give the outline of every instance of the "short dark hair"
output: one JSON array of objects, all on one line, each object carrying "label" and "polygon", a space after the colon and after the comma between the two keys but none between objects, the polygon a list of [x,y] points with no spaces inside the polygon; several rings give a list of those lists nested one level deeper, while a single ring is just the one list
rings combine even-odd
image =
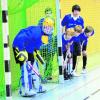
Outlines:
[{"label": "short dark hair", "polygon": [[52,13],[52,9],[49,7],[45,9],[45,13],[49,11]]},{"label": "short dark hair", "polygon": [[80,6],[76,4],[77,5],[73,5],[72,8],[72,12],[74,12],[74,10],[81,11],[81,10]]}]

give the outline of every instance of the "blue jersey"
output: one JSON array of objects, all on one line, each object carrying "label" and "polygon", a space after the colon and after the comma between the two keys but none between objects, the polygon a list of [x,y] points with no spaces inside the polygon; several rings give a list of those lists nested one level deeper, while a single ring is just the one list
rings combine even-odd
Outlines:
[{"label": "blue jersey", "polygon": [[80,45],[81,45],[80,41],[80,37],[78,36],[74,36],[71,38],[71,42],[73,42],[71,46],[70,47],[70,51],[73,52],[74,50],[74,46],[77,45],[78,49],[80,49]]},{"label": "blue jersey", "polygon": [[65,39],[64,34],[65,36],[65,32],[62,36],[62,50],[63,52],[66,51],[66,45],[72,41],[72,39],[67,40],[69,39]]},{"label": "blue jersey", "polygon": [[73,36],[71,40],[74,42],[79,43],[80,41],[80,37],[78,36]]},{"label": "blue jersey", "polygon": [[[88,42],[88,37],[86,36],[84,32],[82,33],[78,36],[73,36],[71,40],[72,41],[74,41],[72,42],[83,46],[87,46]],[[73,43],[71,46],[71,51],[73,51]],[[94,33],[94,30],[91,35],[91,37]]]},{"label": "blue jersey", "polygon": [[72,14],[68,14],[67,16],[66,14],[61,23],[61,25],[66,27],[67,28],[73,28],[77,25],[83,26],[81,27],[84,28],[84,21],[82,17],[80,15],[75,21],[74,18],[70,15]]},{"label": "blue jersey", "polygon": [[33,53],[35,49],[36,50],[39,50],[41,45],[42,45],[42,43],[41,38],[44,33],[43,34],[42,27],[38,26],[30,26],[30,27],[23,29],[18,33],[13,42],[13,47],[17,47],[19,50],[20,51],[25,50],[29,53]]},{"label": "blue jersey", "polygon": [[[81,45],[85,45],[86,46],[88,42],[88,38],[85,34],[84,32],[82,33],[78,36],[80,39]],[[94,34],[94,30],[91,35],[92,37]]]},{"label": "blue jersey", "polygon": [[84,32],[82,33],[78,36],[80,39],[80,41],[81,45],[85,45],[86,46],[88,42],[88,38],[85,34]]}]

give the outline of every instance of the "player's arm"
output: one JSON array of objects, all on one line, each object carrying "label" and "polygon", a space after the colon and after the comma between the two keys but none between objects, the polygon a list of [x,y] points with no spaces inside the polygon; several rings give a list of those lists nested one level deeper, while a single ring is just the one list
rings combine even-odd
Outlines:
[{"label": "player's arm", "polygon": [[82,32],[84,32],[84,19],[82,18],[81,20]]},{"label": "player's arm", "polygon": [[65,34],[65,26],[61,28],[63,29],[61,30],[63,34],[64,32]]},{"label": "player's arm", "polygon": [[38,60],[39,60],[41,64],[45,64],[45,62],[41,55],[40,55],[38,50],[35,50],[35,54]]},{"label": "player's arm", "polygon": [[91,35],[92,37],[94,34],[94,30]]},{"label": "player's arm", "polygon": [[86,51],[87,47],[88,40],[84,40],[81,44],[81,46],[82,52]]},{"label": "player's arm", "polygon": [[68,17],[67,19],[67,15],[65,15],[61,22],[62,29],[62,33],[65,33],[65,27],[67,23]]},{"label": "player's arm", "polygon": [[67,15],[65,15],[61,22],[61,25],[64,27],[66,25],[68,18],[67,20]]}]

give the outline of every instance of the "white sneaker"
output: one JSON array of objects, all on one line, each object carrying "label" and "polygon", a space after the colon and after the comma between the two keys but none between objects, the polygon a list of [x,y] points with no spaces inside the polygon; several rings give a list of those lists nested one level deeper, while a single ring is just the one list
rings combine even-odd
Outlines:
[{"label": "white sneaker", "polygon": [[88,73],[87,72],[86,68],[85,70],[84,68],[81,73],[84,74]]},{"label": "white sneaker", "polygon": [[32,89],[29,91],[25,91],[24,87],[23,89],[22,87],[19,92],[20,95],[24,97],[29,97],[37,95],[36,94],[36,92]]},{"label": "white sneaker", "polygon": [[78,75],[74,70],[72,73],[72,76],[77,77],[81,75]]}]

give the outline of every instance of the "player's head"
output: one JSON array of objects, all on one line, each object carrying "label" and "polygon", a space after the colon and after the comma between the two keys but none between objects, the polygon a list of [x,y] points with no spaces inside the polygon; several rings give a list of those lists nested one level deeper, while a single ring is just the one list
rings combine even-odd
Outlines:
[{"label": "player's head", "polygon": [[81,33],[82,33],[82,26],[78,25],[77,24],[74,28],[75,32],[76,37],[77,36]]},{"label": "player's head", "polygon": [[92,34],[94,31],[93,27],[91,26],[86,26],[86,29],[85,27],[84,32],[88,38],[89,37],[93,35]]},{"label": "player's head", "polygon": [[44,34],[48,35],[52,34],[53,29],[54,25],[54,22],[51,18],[47,17],[46,17],[43,22],[42,31],[43,29]]},{"label": "player's head", "polygon": [[72,7],[72,11],[74,16],[79,16],[81,9],[79,5],[73,5]]},{"label": "player's head", "polygon": [[65,33],[66,38],[72,38],[70,37],[74,36],[75,30],[74,32],[74,28],[69,28],[67,29],[66,30],[66,35]]},{"label": "player's head", "polygon": [[52,9],[48,7],[48,8],[45,9],[45,13],[46,17],[51,17],[52,15]]},{"label": "player's head", "polygon": [[42,42],[45,44],[49,43],[48,42],[48,37],[51,33],[52,35],[53,28],[54,26],[54,22],[50,17],[46,17],[44,20],[42,28],[42,30],[44,33],[44,35],[42,37]]}]

